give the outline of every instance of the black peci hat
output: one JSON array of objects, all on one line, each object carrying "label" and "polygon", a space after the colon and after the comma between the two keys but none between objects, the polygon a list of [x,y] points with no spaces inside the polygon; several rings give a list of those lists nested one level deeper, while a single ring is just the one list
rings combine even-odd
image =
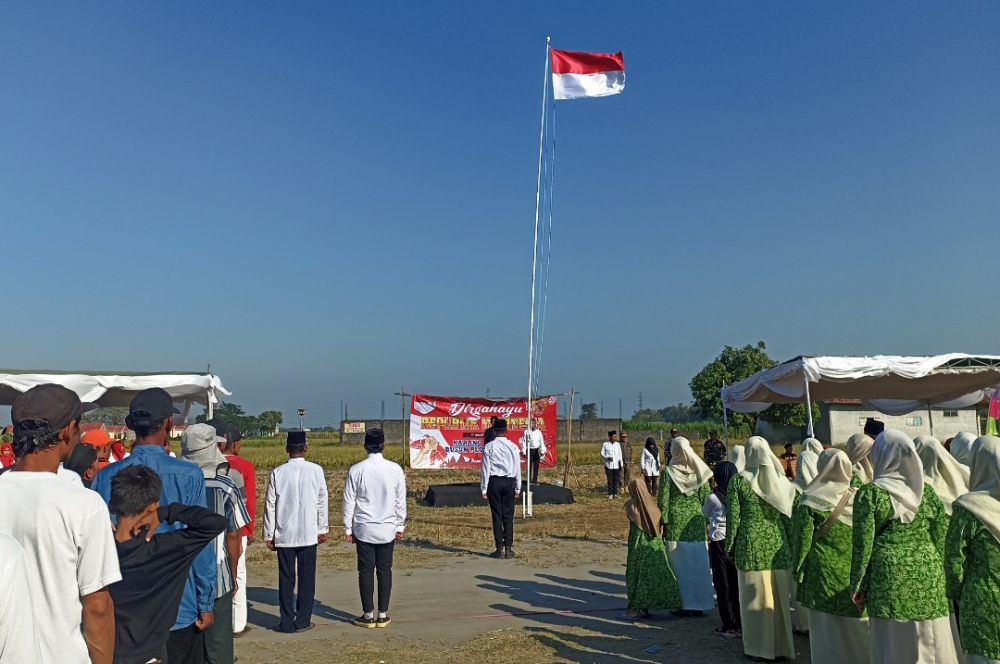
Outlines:
[{"label": "black peci hat", "polygon": [[296,452],[304,450],[307,444],[306,431],[290,431],[287,433],[286,444],[286,450]]}]

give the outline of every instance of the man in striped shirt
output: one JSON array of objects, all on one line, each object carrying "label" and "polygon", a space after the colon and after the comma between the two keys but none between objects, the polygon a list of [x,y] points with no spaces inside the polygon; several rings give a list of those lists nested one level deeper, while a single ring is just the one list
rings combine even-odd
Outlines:
[{"label": "man in striped shirt", "polygon": [[228,463],[216,445],[227,440],[216,434],[216,430],[208,424],[196,424],[187,428],[182,437],[182,453],[184,459],[198,465],[205,476],[206,498],[206,507],[227,519],[227,530],[218,537],[214,543],[217,565],[215,621],[205,632],[205,664],[234,664],[233,636],[233,596],[237,583],[237,566],[242,550],[242,538],[240,530],[251,521],[241,493],[231,476]]}]

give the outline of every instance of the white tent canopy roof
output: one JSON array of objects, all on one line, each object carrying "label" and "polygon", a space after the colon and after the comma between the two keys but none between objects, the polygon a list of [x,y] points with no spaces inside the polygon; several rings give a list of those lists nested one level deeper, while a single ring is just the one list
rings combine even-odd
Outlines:
[{"label": "white tent canopy roof", "polygon": [[843,398],[862,400],[868,407],[890,415],[899,415],[930,407],[954,409],[969,407],[988,397],[992,387],[1000,384],[1000,356],[953,353],[939,356],[799,357],[753,375],[721,390],[724,407],[731,411],[745,413],[761,411],[776,403],[804,403],[808,398],[815,401]]},{"label": "white tent canopy roof", "polygon": [[27,371],[0,369],[0,405],[11,405],[18,395],[37,385],[49,383],[60,384],[76,392],[83,402],[93,402],[103,407],[128,406],[135,394],[145,389],[156,387],[164,388],[175,401],[189,407],[193,404],[213,405],[231,394],[223,385],[219,376],[205,373],[126,373]]}]

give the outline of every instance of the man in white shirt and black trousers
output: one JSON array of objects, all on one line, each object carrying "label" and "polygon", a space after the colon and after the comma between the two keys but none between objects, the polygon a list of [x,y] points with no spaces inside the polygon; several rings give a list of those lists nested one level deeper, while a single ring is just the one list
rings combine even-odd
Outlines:
[{"label": "man in white shirt and black trousers", "polygon": [[623,462],[622,448],[617,439],[617,431],[608,431],[608,440],[603,443],[600,454],[604,461],[608,490],[608,495],[609,499],[613,499],[617,497],[620,487]]},{"label": "man in white shirt and black trousers", "polygon": [[[366,460],[352,466],[349,470],[343,493],[343,518],[346,540],[356,545],[360,591],[363,614],[352,621],[354,625],[365,628],[385,628],[391,623],[388,614],[392,583],[392,562],[395,542],[403,539],[407,514],[405,476],[399,464],[385,459],[382,454],[385,443],[383,430],[375,428],[366,431],[364,446],[368,456]],[[376,574],[378,581],[378,613],[376,617],[374,601]]]},{"label": "man in white shirt and black trousers", "polygon": [[525,431],[520,441],[522,454],[528,459],[530,482],[537,485],[540,464],[540,460],[546,456],[547,450],[542,432],[537,427],[535,420],[532,420],[528,431]]},{"label": "man in white shirt and black trousers", "polygon": [[518,447],[506,437],[507,424],[505,419],[496,419],[492,428],[485,433],[481,469],[481,490],[483,499],[488,501],[491,509],[493,531],[496,549],[490,556],[494,558],[515,558],[512,547],[513,533],[514,501],[520,494],[522,485],[520,456]]},{"label": "man in white shirt and black trousers", "polygon": [[[311,617],[314,603],[317,547],[327,541],[328,525],[328,494],[324,471],[319,465],[304,460],[308,448],[305,431],[289,431],[285,445],[290,460],[271,471],[266,495],[263,535],[267,548],[278,553],[279,575],[278,581],[280,621],[274,630],[288,633],[312,628]],[[298,595],[297,601],[292,603],[297,575]]]}]

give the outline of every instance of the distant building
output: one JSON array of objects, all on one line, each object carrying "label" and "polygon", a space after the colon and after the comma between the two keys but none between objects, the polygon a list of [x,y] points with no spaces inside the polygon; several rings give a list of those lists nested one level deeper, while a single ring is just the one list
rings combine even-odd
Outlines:
[{"label": "distant building", "polygon": [[961,431],[980,435],[980,423],[975,407],[951,410],[925,408],[900,416],[886,415],[874,410],[866,409],[860,400],[844,399],[834,399],[820,403],[821,418],[814,427],[818,438],[822,441],[830,441],[836,444],[843,444],[851,435],[862,431],[867,418],[872,417],[885,423],[886,428],[898,429],[912,438],[919,435],[931,435],[943,442]]},{"label": "distant building", "polygon": [[172,428],[170,434],[170,438],[179,439],[189,426],[187,423],[175,423]]},{"label": "distant building", "polygon": [[104,429],[114,441],[118,441],[135,440],[135,433],[127,428],[125,425],[105,425]]}]

